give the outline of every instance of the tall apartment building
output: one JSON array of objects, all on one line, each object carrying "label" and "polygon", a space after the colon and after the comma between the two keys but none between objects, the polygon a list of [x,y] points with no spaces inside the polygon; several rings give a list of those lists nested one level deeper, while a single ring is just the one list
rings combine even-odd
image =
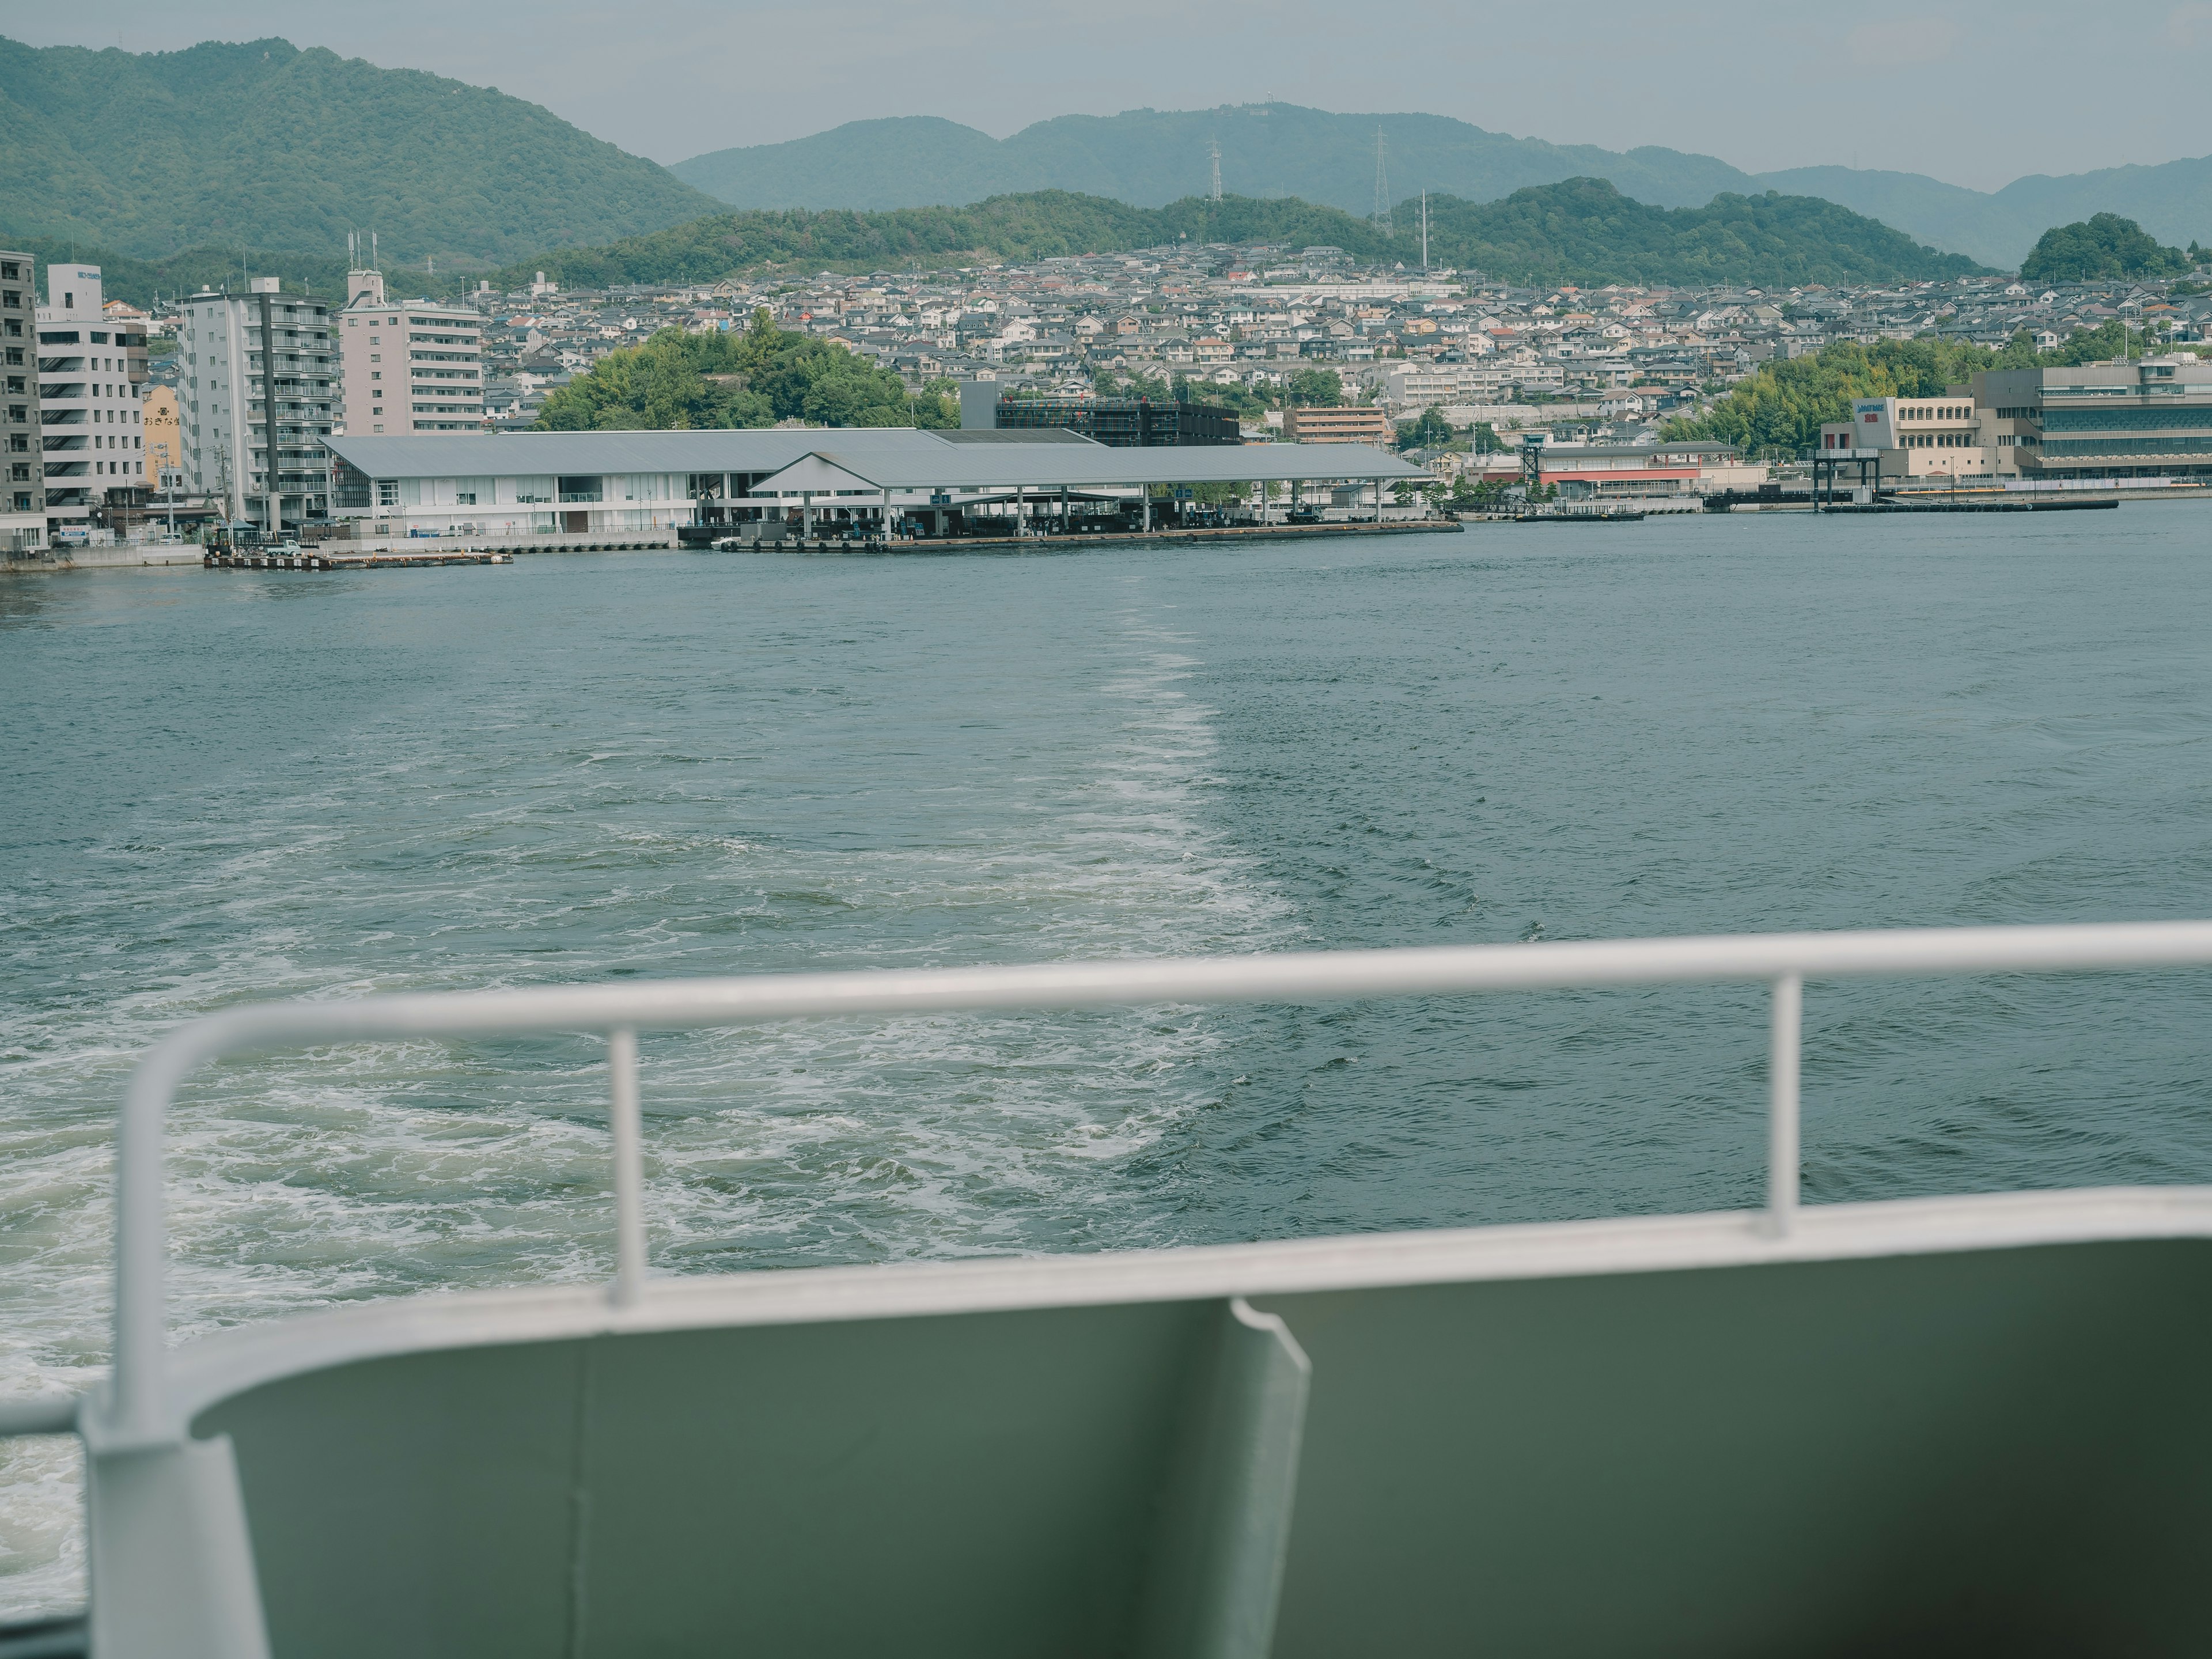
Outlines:
[{"label": "tall apartment building", "polygon": [[483,421],[483,319],[472,309],[420,300],[390,301],[380,270],[368,269],[349,272],[349,301],[339,320],[346,433],[356,436],[481,429]]},{"label": "tall apartment building", "polygon": [[340,410],[330,306],[326,301],[282,293],[277,277],[254,277],[244,294],[203,290],[181,302],[179,335],[180,424],[185,489],[226,497],[232,519],[258,521],[270,532],[330,516],[330,459],[320,441],[331,435]]},{"label": "tall apartment building", "polygon": [[0,554],[21,552],[45,544],[46,538],[40,410],[36,375],[36,303],[33,263],[29,254],[0,251]]},{"label": "tall apartment building", "polygon": [[104,313],[101,270],[95,265],[48,264],[46,301],[36,309],[36,365],[47,528],[51,536],[83,532],[110,508],[143,505],[146,489],[139,403],[147,373],[145,336],[141,324],[112,322]]}]

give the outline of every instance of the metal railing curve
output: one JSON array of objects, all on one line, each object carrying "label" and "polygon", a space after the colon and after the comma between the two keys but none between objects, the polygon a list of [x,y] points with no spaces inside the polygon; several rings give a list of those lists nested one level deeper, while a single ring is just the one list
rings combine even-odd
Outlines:
[{"label": "metal railing curve", "polygon": [[[1776,1239],[1788,1236],[1798,1207],[1800,1031],[1806,980],[2212,966],[2212,921],[1866,931],[1289,953],[1261,956],[767,975],[240,1006],[180,1027],[154,1045],[134,1075],[118,1124],[114,1371],[110,1392],[95,1406],[105,1443],[160,1443],[182,1434],[167,1408],[163,1143],[165,1115],[179,1085],[201,1064],[244,1053],[350,1041],[599,1031],[608,1042],[617,1247],[611,1298],[623,1305],[641,1295],[647,1270],[636,1032],[787,1019],[959,1010],[1038,1010],[1166,1004],[1320,1003],[1412,995],[1691,982],[1765,983],[1771,988],[1768,1172],[1764,1229]],[[0,1435],[63,1431],[77,1420],[77,1401],[31,1401],[0,1409]]]}]

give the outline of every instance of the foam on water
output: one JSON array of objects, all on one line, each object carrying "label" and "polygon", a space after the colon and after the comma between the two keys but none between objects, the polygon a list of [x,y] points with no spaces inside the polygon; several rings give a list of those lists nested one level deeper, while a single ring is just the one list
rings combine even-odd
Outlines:
[{"label": "foam on water", "polygon": [[[106,1355],[108,1116],[133,1058],[158,1030],[244,996],[332,995],[731,967],[706,941],[750,919],[799,938],[777,967],[1267,949],[1285,908],[1192,805],[1215,747],[1208,708],[1189,696],[1188,641],[1139,608],[1099,620],[1080,668],[1085,717],[944,844],[868,845],[866,836],[736,834],[689,820],[688,805],[722,800],[712,755],[682,753],[663,738],[528,758],[463,755],[398,725],[355,732],[346,764],[363,782],[273,793],[189,787],[78,853],[158,887],[34,879],[10,908],[18,961],[60,955],[99,990],[13,1005],[5,1022],[7,1229],[0,1297],[10,1311],[0,1387],[13,1395],[93,1382]],[[952,1016],[646,1036],[649,1210],[660,1272],[1124,1244],[1170,1236],[1121,1175],[1127,1159],[1215,1088],[1203,1063],[1218,1045],[1208,1015],[1109,1012],[1037,1019]],[[226,1066],[189,1089],[173,1121],[169,1188],[175,1327],[181,1334],[346,1300],[479,1284],[601,1277],[611,1270],[605,1073],[596,1041],[387,1044]],[[18,1442],[0,1491],[0,1613],[68,1605],[82,1595],[79,1472],[71,1446]],[[514,954],[551,932],[558,971],[541,974]],[[527,744],[532,721],[513,705],[488,720]],[[808,934],[826,918],[852,942],[824,953]]]}]

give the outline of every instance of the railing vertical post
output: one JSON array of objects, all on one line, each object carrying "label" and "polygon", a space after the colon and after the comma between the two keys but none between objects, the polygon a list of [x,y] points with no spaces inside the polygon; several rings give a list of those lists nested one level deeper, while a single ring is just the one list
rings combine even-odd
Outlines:
[{"label": "railing vertical post", "polygon": [[133,1438],[152,1441],[171,1433],[166,1400],[166,1245],[163,1188],[166,1109],[184,1066],[161,1063],[167,1056],[158,1054],[142,1065],[132,1079],[118,1127],[116,1169],[117,1281],[112,1413],[115,1425]]},{"label": "railing vertical post", "polygon": [[1769,1072],[1770,1094],[1767,1225],[1772,1237],[1786,1237],[1791,1229],[1799,1202],[1800,1134],[1800,1060],[1802,1040],[1802,977],[1797,973],[1782,974],[1772,981]]},{"label": "railing vertical post", "polygon": [[641,1294],[647,1270],[647,1243],[642,1193],[641,1111],[637,1071],[637,1042],[634,1028],[622,1027],[609,1032],[608,1054],[611,1085],[611,1115],[617,1224],[617,1272],[610,1291],[611,1300],[618,1307],[634,1304]]}]

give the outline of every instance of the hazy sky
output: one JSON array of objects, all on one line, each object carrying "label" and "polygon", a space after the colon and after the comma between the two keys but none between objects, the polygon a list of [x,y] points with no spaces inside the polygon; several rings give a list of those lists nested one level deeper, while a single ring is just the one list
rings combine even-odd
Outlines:
[{"label": "hazy sky", "polygon": [[617,6],[562,0],[380,0],[369,6],[74,0],[67,6],[0,0],[0,33],[36,45],[124,46],[143,51],[276,34],[383,64],[427,70],[530,99],[622,147],[667,163],[709,149],[790,138],[871,115],[940,114],[1001,137],[1051,114],[1283,100],[1346,112],[1430,111],[1516,134],[1620,149],[1650,143],[1712,154],[1751,171],[1828,162],[1912,171],[1987,190],[2021,176],[2212,154],[2202,88],[2212,70],[2212,3],[1863,0],[1833,5],[1560,0],[1544,5],[1420,0],[1366,7],[1336,0],[809,0],[805,5],[672,0]]}]

